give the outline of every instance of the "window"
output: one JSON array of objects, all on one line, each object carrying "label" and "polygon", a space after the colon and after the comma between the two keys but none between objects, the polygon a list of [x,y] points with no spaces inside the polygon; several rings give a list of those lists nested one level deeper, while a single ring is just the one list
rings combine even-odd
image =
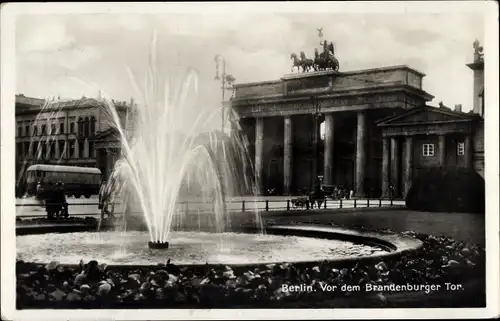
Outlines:
[{"label": "window", "polygon": [[75,141],[70,141],[69,144],[69,153],[68,158],[74,158],[75,156]]},{"label": "window", "polygon": [[25,125],[25,135],[28,136],[29,136],[29,130],[30,126],[29,125]]},{"label": "window", "polygon": [[459,155],[460,156],[465,154],[465,143],[463,142],[458,142],[457,145],[457,155]]},{"label": "window", "polygon": [[46,133],[46,125],[42,125],[41,130],[41,135],[45,135]]},{"label": "window", "polygon": [[58,141],[59,147],[59,153],[61,158],[66,157],[65,146],[65,141],[61,140],[63,141]]},{"label": "window", "polygon": [[88,117],[86,117],[84,121],[84,126],[83,133],[84,131],[84,136],[88,137],[90,133],[90,121]]},{"label": "window", "polygon": [[81,158],[79,159],[85,158],[84,151],[84,142],[82,141],[80,141],[78,145],[78,158]]},{"label": "window", "polygon": [[48,146],[48,155],[49,153],[48,158],[50,159],[54,159],[55,157],[55,145],[53,143],[49,143]]},{"label": "window", "polygon": [[20,137],[22,136],[22,126],[19,125],[17,129],[18,129],[17,136]]},{"label": "window", "polygon": [[94,148],[94,144],[93,142],[89,142],[89,157],[91,158],[95,158],[96,156],[95,150]]},{"label": "window", "polygon": [[16,143],[16,148],[17,156],[20,158],[22,158],[23,154],[22,147],[22,143]]},{"label": "window", "polygon": [[39,146],[38,142],[34,142],[33,145],[32,152],[33,150],[33,155],[35,159],[38,159],[39,155]]},{"label": "window", "polygon": [[25,142],[24,145],[24,150],[25,158],[28,159],[31,157],[30,144],[29,142]]},{"label": "window", "polygon": [[423,144],[423,156],[427,157],[432,156],[434,156],[434,144]]},{"label": "window", "polygon": [[77,122],[77,128],[78,136],[83,136],[83,119],[79,119]]},{"label": "window", "polygon": [[96,130],[96,120],[93,115],[90,119],[90,134],[93,135],[95,134]]},{"label": "window", "polygon": [[75,133],[75,127],[74,129],[75,125],[75,124],[76,123],[72,122],[70,124],[70,131],[69,129],[70,133]]},{"label": "window", "polygon": [[49,134],[56,134],[56,128],[55,124],[52,124],[51,127],[51,133]]},{"label": "window", "polygon": [[41,143],[41,157],[42,159],[46,159],[48,155],[47,154],[47,144],[45,143]]},{"label": "window", "polygon": [[34,124],[33,129],[32,135],[34,136],[38,134],[38,129],[36,125],[35,126]]},{"label": "window", "polygon": [[62,120],[59,125],[59,134],[64,134],[64,123]]}]

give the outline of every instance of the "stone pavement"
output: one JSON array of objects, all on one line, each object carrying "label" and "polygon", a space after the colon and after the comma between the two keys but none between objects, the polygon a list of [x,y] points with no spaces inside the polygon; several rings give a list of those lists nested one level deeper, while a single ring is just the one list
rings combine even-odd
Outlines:
[{"label": "stone pavement", "polygon": [[483,246],[485,245],[485,216],[480,214],[458,213],[437,213],[412,211],[404,209],[352,209],[338,211],[324,210],[311,211],[306,213],[302,212],[290,212],[285,215],[277,215],[278,213],[269,212],[264,216],[265,222],[280,224],[292,221],[297,221],[307,223],[326,224],[331,223],[346,226],[361,226],[371,229],[390,229],[400,232],[412,230],[418,233],[436,235],[445,235],[453,238],[459,241],[474,243]]}]

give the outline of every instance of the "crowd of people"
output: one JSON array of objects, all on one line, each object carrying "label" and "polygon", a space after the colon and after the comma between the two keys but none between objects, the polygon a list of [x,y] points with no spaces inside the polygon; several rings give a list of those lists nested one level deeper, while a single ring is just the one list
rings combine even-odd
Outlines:
[{"label": "crowd of people", "polygon": [[69,218],[68,206],[64,185],[60,180],[56,184],[49,182],[45,188],[44,193],[45,205],[48,219]]},{"label": "crowd of people", "polygon": [[[42,182],[38,182],[37,187],[37,198],[44,203],[47,216],[50,220],[69,217],[68,203],[66,197],[66,193],[64,185],[61,181],[56,182],[58,183],[48,182],[42,186]],[[99,193],[98,207],[101,211],[101,218],[107,217],[110,218],[114,218],[115,199],[116,189],[116,180],[110,178],[110,181],[102,181]]]}]

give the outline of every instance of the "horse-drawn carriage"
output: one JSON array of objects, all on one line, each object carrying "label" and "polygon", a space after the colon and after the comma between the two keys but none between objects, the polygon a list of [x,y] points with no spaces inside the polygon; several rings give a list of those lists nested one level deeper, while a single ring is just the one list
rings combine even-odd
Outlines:
[{"label": "horse-drawn carriage", "polygon": [[335,71],[339,71],[339,63],[338,59],[334,55],[335,50],[332,41],[328,44],[326,40],[320,43],[323,47],[323,51],[321,54],[316,47],[315,54],[314,59],[308,59],[303,51],[300,54],[300,58],[296,53],[292,53],[290,57],[293,61],[292,72],[295,67],[299,72],[302,67],[302,72],[327,70],[330,69]]},{"label": "horse-drawn carriage", "polygon": [[321,205],[325,203],[327,198],[331,198],[334,200],[346,199],[350,197],[347,189],[342,186],[332,185],[321,185],[319,188],[318,184],[314,190],[308,193],[305,193],[305,195],[291,200],[292,206],[295,208],[307,208],[305,209],[314,208],[321,208]]},{"label": "horse-drawn carriage", "polygon": [[321,205],[326,201],[326,197],[330,195],[327,192],[319,188],[317,188],[312,191],[301,197],[296,198],[291,200],[293,208],[307,208],[305,209],[321,208]]}]

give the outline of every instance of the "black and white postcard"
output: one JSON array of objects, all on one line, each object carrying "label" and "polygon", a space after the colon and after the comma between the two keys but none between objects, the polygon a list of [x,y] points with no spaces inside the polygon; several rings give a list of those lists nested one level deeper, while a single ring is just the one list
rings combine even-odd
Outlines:
[{"label": "black and white postcard", "polygon": [[351,2],[34,3],[8,3],[1,7],[1,310],[5,320],[70,320],[253,319],[462,318],[499,317],[498,104],[498,5],[489,1]]}]

